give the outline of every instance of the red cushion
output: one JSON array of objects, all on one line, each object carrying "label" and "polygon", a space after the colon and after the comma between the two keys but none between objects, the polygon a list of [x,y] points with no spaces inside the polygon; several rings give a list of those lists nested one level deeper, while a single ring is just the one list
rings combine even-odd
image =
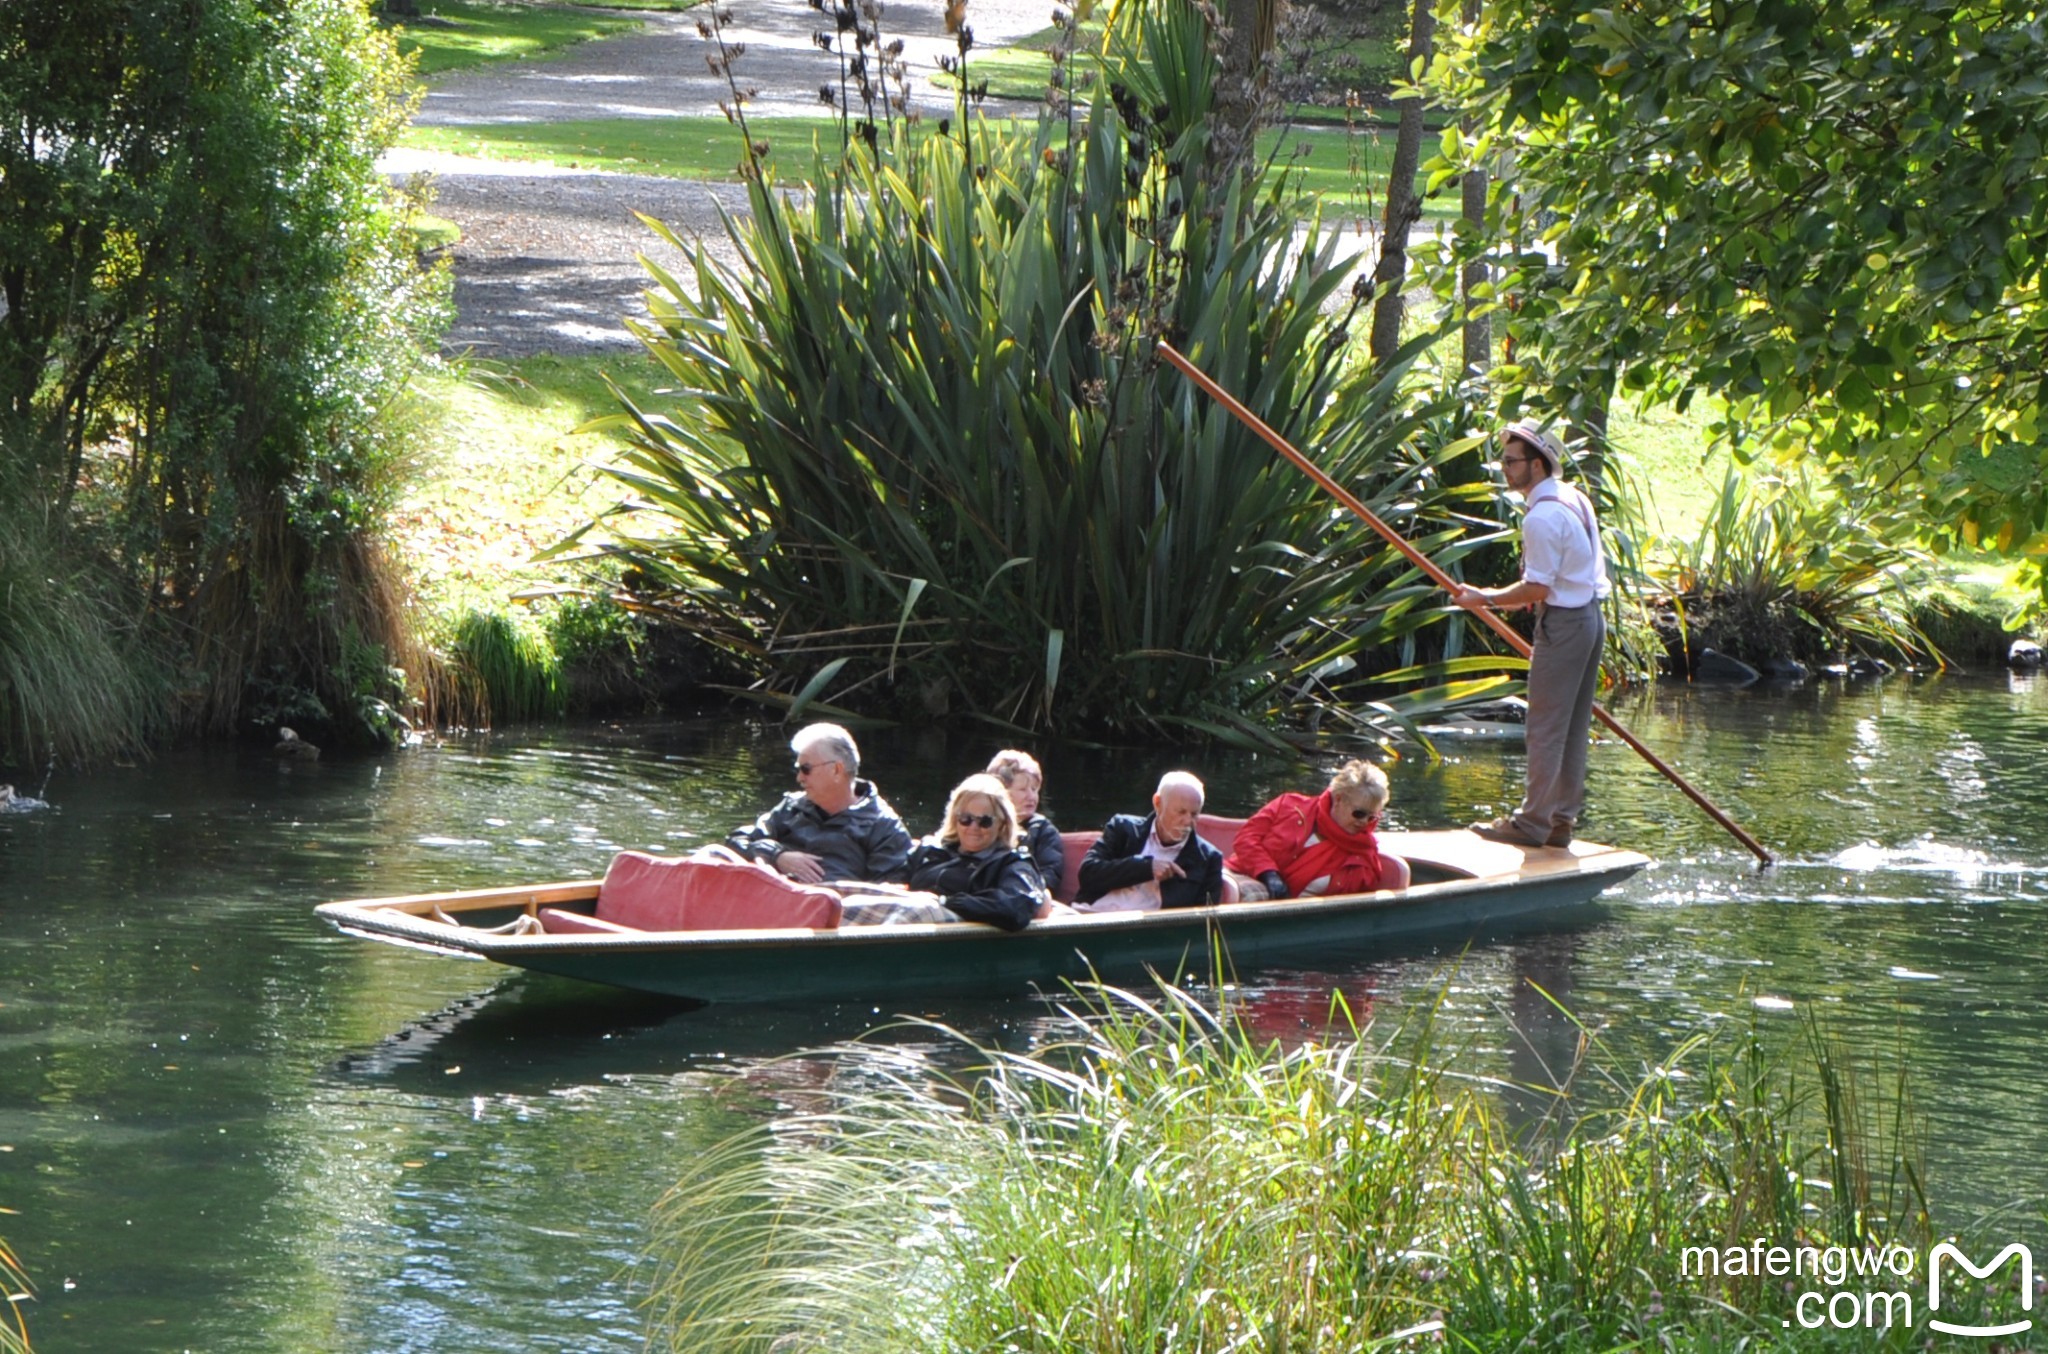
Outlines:
[{"label": "red cushion", "polygon": [[1055,888],[1055,897],[1060,901],[1071,903],[1077,897],[1079,868],[1088,851],[1102,835],[1099,831],[1064,832],[1060,834],[1065,855],[1061,877]]},{"label": "red cushion", "polygon": [[630,934],[637,933],[637,929],[602,920],[591,915],[550,907],[538,909],[537,915],[543,930],[551,934],[571,933],[576,934]]},{"label": "red cushion", "polygon": [[1231,818],[1202,813],[1197,820],[1197,833],[1226,857],[1231,854],[1237,836],[1248,820],[1243,818]]},{"label": "red cushion", "polygon": [[616,855],[600,888],[596,910],[598,919],[647,931],[662,931],[838,927],[841,911],[840,895],[828,889],[795,883],[760,865],[658,857],[631,851]]}]

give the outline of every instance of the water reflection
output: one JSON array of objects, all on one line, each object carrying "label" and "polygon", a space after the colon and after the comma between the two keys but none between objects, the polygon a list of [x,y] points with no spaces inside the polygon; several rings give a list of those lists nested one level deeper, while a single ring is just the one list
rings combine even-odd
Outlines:
[{"label": "water reflection", "polygon": [[[786,787],[786,730],[717,718],[466,739],[394,757],[279,766],[268,757],[209,748],[87,778],[57,775],[42,813],[0,815],[0,1147],[0,1227],[38,1277],[37,1349],[257,1351],[531,1349],[638,1351],[634,1265],[649,1207],[690,1159],[739,1125],[802,1103],[835,1075],[830,1056],[790,1056],[912,1014],[1008,1049],[1064,1037],[1056,1006],[1025,998],[918,1006],[696,1008],[355,941],[313,924],[310,905],[328,899],[595,875],[619,846],[678,851],[752,817]],[[1582,925],[1440,953],[1424,948],[1237,975],[1225,993],[1263,1038],[1343,1038],[1331,994],[1376,1036],[1429,1014],[1439,1048],[1497,1084],[1520,1123],[1540,1123],[1593,1031],[1616,1073],[1649,1069],[1705,1023],[1741,1021],[1790,1046],[1813,1011],[1871,1068],[1909,1068],[1936,1198],[1963,1212],[2041,1191],[2042,1109],[2032,1051],[2048,1031],[2038,932],[2048,888],[2047,683],[2028,678],[1816,684],[1768,693],[1645,691],[1618,701],[1617,713],[1785,860],[1768,872],[1619,744],[1595,749],[1589,836],[1646,849],[1659,861]],[[1160,771],[1185,764],[1206,776],[1215,810],[1238,814],[1328,771],[1246,754],[1044,747],[1047,813],[1073,828],[1142,805]],[[1520,750],[1491,743],[1394,768],[1393,825],[1434,826],[1499,810],[1518,793]],[[971,731],[928,728],[863,736],[868,768],[916,829],[930,829],[960,771],[984,764],[998,743]],[[954,1053],[926,1027],[884,1033]]]}]

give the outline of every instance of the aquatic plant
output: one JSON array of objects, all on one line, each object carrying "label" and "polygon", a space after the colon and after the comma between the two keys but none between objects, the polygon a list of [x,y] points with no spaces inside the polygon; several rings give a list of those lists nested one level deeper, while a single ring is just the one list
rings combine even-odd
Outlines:
[{"label": "aquatic plant", "polygon": [[[954,1049],[880,1040],[840,1046],[819,1104],[736,1137],[701,1159],[657,1208],[649,1313],[653,1348],[700,1351],[1358,1351],[1393,1348],[1600,1351],[1625,1348],[1918,1349],[1916,1329],[1811,1330],[1782,1321],[1793,1299],[1756,1274],[1689,1273],[1685,1247],[1921,1247],[1932,1238],[1904,1100],[1893,1097],[1890,1126],[1859,1103],[1839,1050],[1810,1025],[1806,1067],[1765,1055],[1758,1030],[1731,1023],[1685,1042],[1629,1081],[1590,1030],[1562,1091],[1504,1087],[1447,1071],[1426,1008],[1389,1036],[1353,1028],[1339,1000],[1327,1042],[1271,1043],[1175,986],[1153,994],[1090,988],[1071,1009],[1070,1038],[1021,1053],[976,1045],[939,1026],[922,1027]],[[1550,1106],[1518,1132],[1501,1106],[1510,1091]],[[2011,1302],[1973,1289],[1957,1300],[1988,1312]]]},{"label": "aquatic plant", "polygon": [[[792,196],[770,182],[748,141],[749,216],[729,223],[739,268],[668,236],[693,262],[690,284],[657,268],[645,343],[676,384],[668,404],[629,401],[615,421],[632,445],[612,472],[633,497],[601,526],[642,606],[667,610],[748,663],[762,700],[905,717],[964,714],[1006,727],[1271,741],[1276,722],[1316,713],[1327,731],[1379,732],[1392,718],[1357,699],[1360,657],[1441,620],[1443,599],[1385,546],[1155,356],[1167,337],[1378,510],[1455,560],[1467,491],[1445,488],[1436,470],[1447,449],[1421,439],[1436,397],[1404,379],[1427,334],[1377,374],[1348,363],[1347,326],[1371,288],[1354,287],[1337,237],[1274,169],[1251,182],[1209,173],[1215,59],[1203,14],[1178,1],[1117,11],[1091,102],[1064,102],[1017,131],[984,121],[964,93],[955,118],[918,124],[867,85],[888,47],[876,34],[828,102],[867,110],[819,160],[816,184]],[[841,32],[870,33],[873,8],[840,4]],[[1437,669],[1441,696],[1470,691],[1471,670]]]}]

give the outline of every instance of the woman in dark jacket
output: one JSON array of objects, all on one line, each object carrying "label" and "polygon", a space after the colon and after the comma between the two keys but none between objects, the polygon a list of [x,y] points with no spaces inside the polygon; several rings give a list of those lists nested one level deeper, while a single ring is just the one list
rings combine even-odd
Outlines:
[{"label": "woman in dark jacket", "polygon": [[945,907],[963,920],[987,923],[1011,932],[1023,930],[1050,903],[1036,866],[1018,846],[1019,830],[1014,806],[1000,780],[986,774],[976,774],[954,787],[940,831],[922,842],[912,852],[908,864],[910,889],[937,894]]},{"label": "woman in dark jacket", "polygon": [[1060,888],[1065,865],[1064,846],[1060,833],[1048,817],[1038,812],[1044,774],[1039,764],[1029,753],[1008,748],[995,755],[987,769],[1008,791],[1021,825],[1021,843],[1035,864],[1048,891],[1055,892]]}]

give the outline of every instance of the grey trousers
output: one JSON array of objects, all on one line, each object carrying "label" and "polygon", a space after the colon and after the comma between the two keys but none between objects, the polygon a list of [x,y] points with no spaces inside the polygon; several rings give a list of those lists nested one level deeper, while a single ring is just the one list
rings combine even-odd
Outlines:
[{"label": "grey trousers", "polygon": [[1544,607],[1537,622],[1527,683],[1526,751],[1527,755],[1525,799],[1514,815],[1515,828],[1539,844],[1555,833],[1570,833],[1583,810],[1590,726],[1606,627],[1598,601],[1579,608]]}]

